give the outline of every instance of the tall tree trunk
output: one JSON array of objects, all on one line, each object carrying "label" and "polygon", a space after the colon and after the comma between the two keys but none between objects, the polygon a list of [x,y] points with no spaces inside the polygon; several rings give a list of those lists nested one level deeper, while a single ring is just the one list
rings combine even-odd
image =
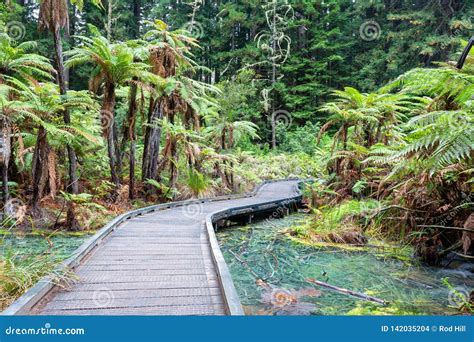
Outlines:
[{"label": "tall tree trunk", "polygon": [[[61,95],[65,96],[67,93],[67,74],[64,65],[61,35],[59,28],[53,31],[56,56],[57,77]],[[69,178],[65,185],[66,192],[73,194],[78,194],[79,188],[77,173],[77,160],[75,151],[71,144],[67,144],[66,147],[68,158],[68,176]],[[79,228],[79,224],[75,216],[73,205],[73,203],[69,203],[68,206],[66,222],[66,228],[72,230],[76,230]],[[63,112],[63,120],[66,125],[70,125],[71,123],[70,111],[66,108]]]},{"label": "tall tree trunk", "polygon": [[[276,2],[273,3],[273,16],[272,39],[272,92],[275,97],[275,86],[277,75],[276,65],[275,58],[275,52],[277,47],[277,43],[278,35],[276,23]],[[272,141],[272,149],[276,149],[277,145],[276,140],[276,126],[275,103],[275,98],[272,98],[272,114],[271,119]]]},{"label": "tall tree trunk", "polygon": [[116,165],[116,169],[120,184],[121,182],[122,184],[122,171],[123,167],[122,160],[122,149],[119,140],[118,128],[117,121],[114,119],[112,127],[112,135],[114,146]]},{"label": "tall tree trunk", "polygon": [[8,165],[7,163],[3,163],[2,166],[2,197],[4,205],[8,202],[9,198],[9,194],[8,177]]},{"label": "tall tree trunk", "polygon": [[136,39],[138,39],[140,35],[140,30],[141,10],[141,0],[133,0],[133,10],[134,18],[133,37]]},{"label": "tall tree trunk", "polygon": [[179,156],[177,148],[177,142],[172,140],[171,145],[171,153],[170,160],[171,158],[170,167],[170,186],[169,184],[170,189],[175,189],[177,185],[178,175],[178,170],[177,166],[179,161]]},{"label": "tall tree trunk", "polygon": [[106,28],[107,38],[110,42],[112,39],[112,23],[113,19],[112,15],[113,11],[113,4],[112,0],[107,0],[107,17]]},{"label": "tall tree trunk", "polygon": [[137,103],[137,85],[133,83],[130,88],[129,105],[127,117],[127,120],[124,126],[123,136],[122,147],[125,148],[127,139],[130,143],[129,168],[129,199],[134,200],[135,169],[135,162],[136,142],[135,125],[136,121]]},{"label": "tall tree trunk", "polygon": [[142,180],[145,181],[148,179],[157,179],[157,173],[159,157],[162,130],[159,124],[159,120],[163,118],[163,114],[161,106],[161,101],[156,101],[152,110],[150,114],[149,113],[148,125],[154,125],[147,127],[145,140],[146,142],[146,152],[143,157],[143,161]]},{"label": "tall tree trunk", "polygon": [[2,130],[1,142],[0,151],[1,155],[2,177],[2,194],[3,204],[5,205],[8,201],[10,193],[8,187],[8,164],[10,163],[11,149],[11,129],[10,124],[6,118],[2,119],[4,120],[0,120],[1,125],[0,126]]},{"label": "tall tree trunk", "polygon": [[2,151],[0,151],[2,155],[2,197],[4,205],[6,204],[9,199],[8,173],[9,162],[11,153],[11,128],[8,121],[6,119],[2,119],[2,135],[3,135],[1,143],[2,143]]},{"label": "tall tree trunk", "polygon": [[104,99],[102,109],[102,114],[107,116],[106,120],[107,124],[103,127],[104,131],[103,133],[106,138],[111,176],[111,180],[115,187],[112,197],[113,200],[116,200],[118,189],[120,185],[120,179],[118,174],[117,165],[117,153],[115,147],[116,146],[114,138],[115,114],[114,116],[115,100],[115,85],[107,81],[104,90]]},{"label": "tall tree trunk", "polygon": [[37,139],[33,157],[32,175],[33,179],[32,184],[32,189],[33,193],[31,203],[32,213],[33,217],[41,217],[41,211],[39,205],[41,199],[42,199],[49,175],[49,167],[48,163],[49,145],[47,139],[47,133],[44,127],[39,127],[37,135]]}]

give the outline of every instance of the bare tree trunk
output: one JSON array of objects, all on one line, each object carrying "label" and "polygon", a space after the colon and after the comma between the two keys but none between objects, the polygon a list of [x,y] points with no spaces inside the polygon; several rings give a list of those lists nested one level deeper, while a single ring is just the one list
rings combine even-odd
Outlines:
[{"label": "bare tree trunk", "polygon": [[[272,101],[271,130],[272,128],[272,149],[276,149],[277,145],[276,140],[276,126],[275,103],[275,98],[273,98]],[[276,3],[275,1],[273,10],[274,12],[273,17],[272,40],[272,52],[274,58],[277,45],[276,47],[277,38],[276,15]],[[272,92],[275,93],[276,75],[277,71],[276,68],[276,64],[275,60],[276,59],[272,58]]]},{"label": "bare tree trunk", "polygon": [[178,170],[177,166],[179,161],[179,156],[177,148],[177,144],[174,140],[171,144],[171,149],[170,176],[170,189],[172,189],[176,188],[178,177]]},{"label": "bare tree trunk", "polygon": [[141,10],[141,0],[134,0],[133,3],[134,22],[134,26],[133,31],[134,29],[134,33],[133,35],[135,39],[139,38],[140,34],[140,30]]},{"label": "bare tree trunk", "polygon": [[49,172],[48,162],[49,146],[47,139],[47,134],[46,130],[42,127],[38,128],[37,140],[33,157],[33,162],[32,175],[33,179],[32,186],[33,193],[31,201],[32,215],[35,217],[41,217],[41,211],[39,205],[41,199],[42,199],[45,188],[48,180]]},{"label": "bare tree trunk", "polygon": [[160,147],[161,138],[162,130],[160,125],[159,127],[159,120],[163,118],[163,114],[160,101],[156,101],[152,110],[149,116],[148,124],[153,125],[152,127],[148,126],[146,131],[146,135],[145,139],[146,143],[146,151],[143,157],[143,161],[142,180],[145,181],[148,179],[156,179],[157,175]]},{"label": "bare tree trunk", "polygon": [[2,155],[2,195],[4,206],[9,199],[8,173],[9,162],[11,154],[11,128],[9,123],[7,119],[3,119],[2,125],[2,131],[3,135],[1,143],[1,147],[2,151],[0,151]]},{"label": "bare tree trunk", "polygon": [[112,16],[113,8],[113,4],[112,0],[107,0],[107,17],[106,28],[107,38],[110,42],[112,38],[112,20],[113,20]]},{"label": "bare tree trunk", "polygon": [[114,145],[115,156],[116,164],[116,169],[117,175],[119,179],[119,182],[122,183],[122,153],[121,154],[122,149],[119,140],[118,128],[117,121],[114,119],[112,127],[112,137]]},{"label": "bare tree trunk", "polygon": [[[61,95],[65,96],[67,94],[66,71],[64,65],[61,36],[59,28],[53,31],[56,56],[57,73],[58,77],[57,77]],[[75,151],[71,144],[67,144],[66,148],[69,162],[68,167],[68,182],[66,182],[65,187],[66,192],[73,194],[78,194],[79,190],[77,172],[77,160]],[[69,203],[67,213],[66,224],[66,228],[72,230],[76,230],[79,228],[79,224],[76,219],[73,207],[73,203]],[[66,107],[63,112],[63,120],[66,125],[71,125],[71,119],[69,111]]]},{"label": "bare tree trunk", "polygon": [[109,162],[112,183],[114,183],[115,187],[114,192],[112,195],[114,201],[116,198],[117,192],[120,185],[120,179],[117,172],[117,154],[115,148],[114,132],[115,120],[114,114],[115,100],[115,87],[111,82],[107,82],[105,86],[104,93],[104,100],[102,108],[103,115],[107,115],[107,125],[104,126],[104,136],[106,137],[107,143]]},{"label": "bare tree trunk", "polygon": [[132,84],[130,89],[129,106],[126,125],[125,123],[124,128],[124,134],[123,138],[122,147],[124,148],[126,144],[126,140],[130,141],[129,169],[129,199],[134,200],[135,170],[136,136],[135,131],[135,127],[137,107],[137,103],[136,99],[137,95],[137,84]]},{"label": "bare tree trunk", "polygon": [[3,163],[2,166],[2,197],[4,205],[8,202],[9,198],[9,194],[8,177],[8,165],[7,163]]}]

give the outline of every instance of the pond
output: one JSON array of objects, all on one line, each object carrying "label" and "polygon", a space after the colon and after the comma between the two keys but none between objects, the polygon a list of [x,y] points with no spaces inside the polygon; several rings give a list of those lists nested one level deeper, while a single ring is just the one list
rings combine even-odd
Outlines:
[{"label": "pond", "polygon": [[47,237],[39,235],[6,235],[0,238],[0,257],[6,253],[13,253],[18,256],[26,256],[49,255],[58,260],[63,260],[68,258],[90,235],[86,234],[67,234],[59,233]]},{"label": "pond", "polygon": [[[261,221],[242,227],[229,227],[218,232],[218,240],[231,273],[245,311],[249,315],[306,315],[372,315],[388,314],[399,315],[449,315],[458,313],[455,307],[459,302],[458,295],[462,295],[474,287],[473,264],[467,264],[460,269],[446,269],[423,266],[414,262],[410,265],[390,257],[385,257],[376,251],[349,251],[338,248],[307,246],[293,242],[284,231],[305,219],[305,214],[295,214],[279,220]],[[362,300],[324,288],[313,285],[307,281],[310,277],[332,285],[373,296],[389,302],[386,306]],[[442,282],[443,277],[447,279],[455,291]]]}]

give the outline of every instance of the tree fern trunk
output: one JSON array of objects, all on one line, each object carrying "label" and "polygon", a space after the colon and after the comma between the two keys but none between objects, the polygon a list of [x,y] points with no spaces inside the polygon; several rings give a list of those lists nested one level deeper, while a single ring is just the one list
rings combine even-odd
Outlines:
[{"label": "tree fern trunk", "polygon": [[154,107],[149,116],[148,124],[153,126],[147,126],[145,141],[146,141],[146,152],[143,157],[143,161],[142,180],[145,181],[148,179],[157,179],[157,174],[160,149],[160,145],[162,130],[159,124],[158,120],[163,119],[163,113],[161,109],[161,105],[159,101],[155,103]]},{"label": "tree fern trunk", "polygon": [[[56,60],[58,77],[57,77],[61,95],[66,95],[67,91],[67,87],[65,75],[65,71],[63,57],[61,36],[59,30],[54,30],[54,40],[56,56]],[[66,185],[66,191],[67,191],[73,194],[77,194],[79,190],[78,188],[77,169],[77,161],[76,154],[74,150],[69,143],[66,147],[68,156],[69,164],[69,168],[68,172],[69,176],[69,181]],[[71,125],[71,119],[70,114],[68,109],[63,110],[63,120],[66,125]]]},{"label": "tree fern trunk", "polygon": [[0,151],[2,159],[1,165],[2,169],[2,196],[4,204],[5,205],[9,199],[8,172],[9,166],[9,162],[11,155],[11,127],[9,123],[6,119],[3,119],[2,126],[2,151]]},{"label": "tree fern trunk", "polygon": [[117,171],[117,156],[115,148],[114,133],[115,120],[114,116],[115,98],[115,87],[111,82],[107,82],[105,86],[104,93],[104,99],[102,111],[102,115],[106,116],[104,123],[104,134],[106,138],[107,142],[108,153],[110,170],[111,174],[111,180],[115,186],[113,197],[117,196],[117,192],[120,185],[120,180]]},{"label": "tree fern trunk", "polygon": [[[61,35],[59,29],[55,29],[53,33],[55,47],[58,83],[60,90],[60,94],[64,96],[67,94],[66,71],[64,65]],[[77,173],[77,159],[75,151],[71,144],[67,144],[66,147],[68,159],[68,180],[65,185],[65,191],[74,194],[78,194],[79,188]],[[79,228],[79,224],[76,219],[74,210],[73,203],[69,203],[67,213],[66,224],[66,228],[72,230],[76,230]],[[66,125],[70,125],[71,123],[70,111],[66,108],[63,112],[63,120]]]},{"label": "tree fern trunk", "polygon": [[48,161],[49,145],[47,139],[47,134],[46,130],[42,126],[38,130],[37,139],[34,152],[33,159],[32,178],[33,176],[32,187],[32,191],[33,193],[31,201],[31,205],[32,213],[33,217],[41,217],[41,211],[39,205],[41,198],[42,200],[43,195],[48,179]]},{"label": "tree fern trunk", "polygon": [[124,136],[122,146],[125,147],[125,141],[129,139],[130,143],[129,168],[129,198],[130,200],[134,199],[135,170],[135,161],[136,143],[135,128],[137,105],[136,97],[137,95],[137,85],[132,83],[130,90],[130,94],[128,114],[126,123],[124,127]]}]

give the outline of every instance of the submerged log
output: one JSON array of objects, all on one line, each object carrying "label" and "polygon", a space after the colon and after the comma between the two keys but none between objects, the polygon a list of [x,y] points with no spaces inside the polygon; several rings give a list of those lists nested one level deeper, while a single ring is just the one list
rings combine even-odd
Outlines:
[{"label": "submerged log", "polygon": [[310,283],[330,289],[337,292],[355,297],[361,299],[368,301],[374,302],[379,304],[386,305],[389,303],[381,299],[358,292],[342,288],[323,282],[311,278],[307,278],[306,281]]}]

